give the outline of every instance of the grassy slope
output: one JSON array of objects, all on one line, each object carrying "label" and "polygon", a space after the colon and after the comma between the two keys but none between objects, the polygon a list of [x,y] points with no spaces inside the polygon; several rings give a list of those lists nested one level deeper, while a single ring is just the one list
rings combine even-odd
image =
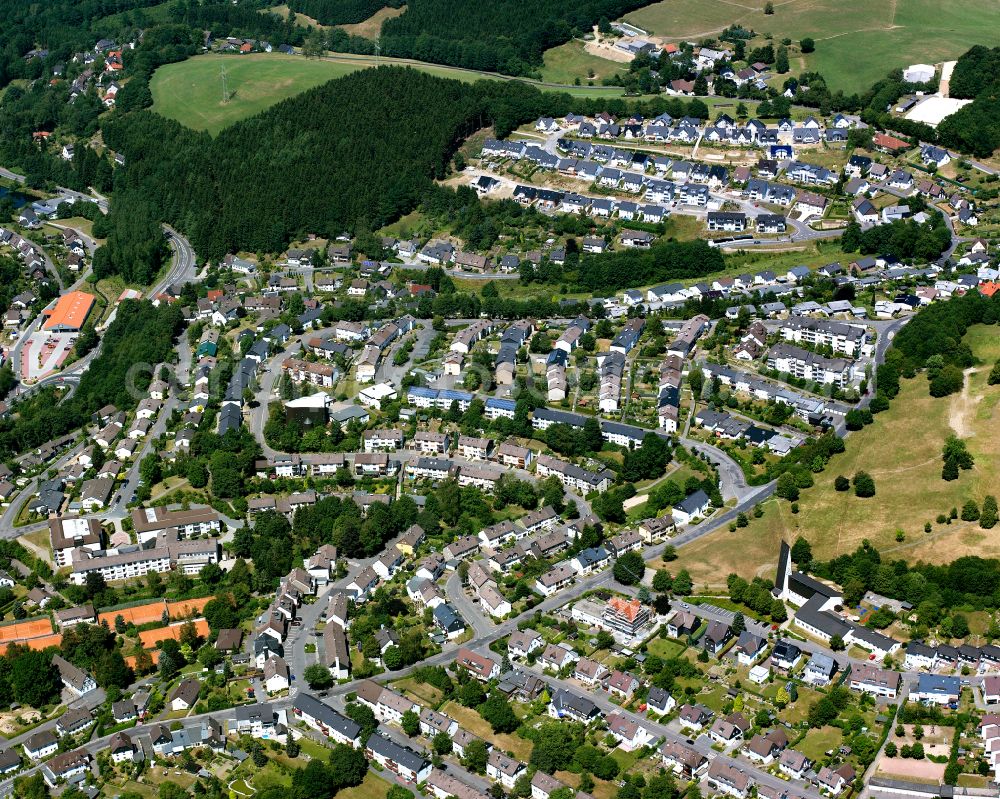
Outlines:
[{"label": "grassy slope", "polygon": [[805,67],[820,70],[834,88],[860,92],[891,69],[917,62],[933,63],[946,58],[955,58],[974,44],[997,45],[1000,41],[1000,6],[968,0],[950,0],[946,4],[933,0],[796,0],[777,4],[774,15],[763,15],[764,0],[752,0],[736,5],[689,0],[662,0],[626,16],[629,21],[652,32],[673,39],[698,39],[713,36],[730,24],[738,23],[761,34],[771,33],[776,41],[786,36],[796,41],[807,35],[816,39],[816,54],[804,57]]},{"label": "grassy slope", "polygon": [[405,11],[405,7],[396,8],[386,7],[376,12],[373,16],[361,22],[353,24],[344,24],[339,26],[349,34],[366,38],[373,39],[377,38],[380,32],[382,25],[386,20],[400,16]]},{"label": "grassy slope", "polygon": [[[151,81],[154,103],[153,110],[194,129],[206,130],[214,135],[228,125],[259,112],[282,100],[330,80],[376,64],[374,57],[332,55],[321,60],[272,53],[240,56],[205,54],[159,68]],[[382,57],[382,64],[399,63],[412,66],[433,75],[470,82],[491,76],[449,67]],[[572,94],[579,96],[617,97],[622,95],[621,89],[583,86],[566,89]],[[224,64],[226,69],[231,100],[223,104],[220,71]]]},{"label": "grassy slope", "polygon": [[[1000,354],[1000,339],[994,326],[972,328],[966,339],[982,363],[968,380],[966,394],[936,399],[929,397],[924,375],[905,382],[890,410],[877,416],[873,425],[848,437],[846,453],[836,457],[825,472],[817,476],[815,487],[802,492],[799,515],[791,514],[788,502],[768,501],[765,516],[733,534],[723,528],[680,550],[679,562],[669,565],[672,571],[688,567],[697,584],[721,585],[731,571],[746,576],[772,576],[780,538],[790,541],[801,534],[811,542],[815,556],[822,559],[853,550],[867,537],[887,556],[911,561],[946,562],[967,554],[1000,558],[1000,536],[963,521],[938,526],[934,518],[972,498],[981,503],[986,493],[1000,494],[1000,443],[995,436],[995,418],[1000,401],[1000,386],[987,386],[985,377]],[[976,461],[974,468],[950,483],[941,480],[941,448],[946,438],[954,432],[953,425],[960,431]],[[849,492],[837,493],[832,486],[836,475],[851,476],[858,470],[866,470],[876,479],[877,497],[862,501]],[[905,532],[904,542],[895,541],[897,529]],[[933,523],[931,534],[922,530],[927,520]]]},{"label": "grassy slope", "polygon": [[[272,54],[252,54],[244,56],[203,55],[157,69],[151,82],[154,101],[153,110],[194,129],[206,130],[214,135],[226,126],[264,110],[275,103],[332,79],[346,75],[358,69],[355,65],[305,59],[301,57]],[[220,71],[225,66],[231,98],[228,103],[222,103]]]},{"label": "grassy slope", "polygon": [[[302,13],[294,12],[295,24],[304,28],[312,27],[320,29],[328,29],[330,26],[320,24],[318,21]],[[279,15],[283,19],[287,18],[290,9],[287,4],[282,4],[263,9],[261,9],[261,13],[273,13]]]}]

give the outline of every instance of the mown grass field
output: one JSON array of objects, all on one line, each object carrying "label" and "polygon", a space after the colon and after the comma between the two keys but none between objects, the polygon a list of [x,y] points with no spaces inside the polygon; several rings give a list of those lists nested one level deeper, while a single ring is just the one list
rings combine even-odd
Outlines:
[{"label": "mown grass field", "polygon": [[385,780],[369,772],[361,785],[355,787],[342,790],[337,795],[343,799],[383,799],[387,795],[391,785]]},{"label": "mown grass field", "polygon": [[806,68],[819,70],[833,87],[851,92],[864,90],[890,70],[916,62],[932,63],[957,57],[974,44],[995,45],[1000,43],[1000,5],[964,0],[950,0],[944,4],[935,0],[790,0],[775,3],[775,14],[764,15],[765,0],[744,0],[738,4],[694,0],[662,0],[625,16],[628,21],[650,32],[674,40],[686,39],[696,41],[716,35],[729,25],[737,24],[761,34],[771,33],[776,43],[785,36],[797,42],[806,35],[816,40],[816,52],[792,62],[792,72]]},{"label": "mown grass field", "polygon": [[[377,66],[374,57],[332,54],[322,59],[309,59],[296,55],[258,53],[240,56],[215,54],[205,54],[159,68],[151,80],[154,111],[194,129],[208,131],[213,136],[229,125],[260,112],[276,103],[333,79],[349,74],[357,70]],[[470,82],[485,78],[501,79],[493,75],[449,67],[397,59],[382,58],[379,63],[409,66],[436,76]],[[623,94],[618,88],[579,86],[566,89],[571,95],[617,97]],[[223,103],[221,70],[225,66],[230,99]]]},{"label": "mown grass field", "polygon": [[[154,99],[154,111],[194,129],[205,130],[214,135],[229,125],[260,112],[280,101],[331,80],[355,72],[361,66],[271,53],[240,56],[203,55],[159,68],[151,79],[151,88]],[[223,103],[221,69],[225,67],[230,98],[228,102]]]},{"label": "mown grass field", "polygon": [[[936,524],[936,516],[962,506],[970,497],[980,504],[986,494],[1000,495],[1000,442],[995,434],[1000,404],[1000,386],[987,386],[986,379],[993,364],[1000,356],[1000,337],[996,327],[978,326],[969,331],[966,340],[982,363],[968,376],[963,393],[945,398],[930,398],[924,374],[903,382],[901,391],[889,410],[876,416],[874,424],[848,437],[846,453],[836,456],[811,489],[802,491],[798,514],[791,514],[789,502],[773,500],[766,503],[764,516],[732,534],[726,527],[678,550],[679,560],[667,566],[673,572],[687,567],[699,591],[703,585],[722,586],[731,571],[746,577],[773,576],[780,539],[792,541],[801,534],[811,542],[815,557],[823,559],[854,550],[867,538],[887,557],[936,563],[949,562],[966,554],[1000,558],[1000,538],[995,530],[984,530],[975,522],[956,520],[950,524]],[[959,434],[976,460],[973,470],[961,472],[958,480],[948,482],[941,479],[941,449],[948,435]],[[869,472],[876,482],[876,497],[861,500],[851,492],[835,492],[833,484],[836,475],[853,476],[859,469]],[[924,523],[932,522],[931,533],[924,532]],[[897,531],[902,531],[905,540],[897,542]]]}]

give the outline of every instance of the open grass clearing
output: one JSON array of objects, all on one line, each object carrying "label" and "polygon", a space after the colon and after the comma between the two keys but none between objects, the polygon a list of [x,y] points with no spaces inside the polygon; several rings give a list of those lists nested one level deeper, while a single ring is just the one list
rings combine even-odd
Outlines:
[{"label": "open grass clearing", "polygon": [[669,659],[678,657],[683,652],[686,647],[681,642],[671,639],[666,639],[657,637],[649,642],[647,646],[648,652],[663,659]]},{"label": "open grass clearing", "polygon": [[435,707],[440,703],[443,697],[441,690],[428,684],[419,682],[411,678],[396,681],[395,685],[397,689],[409,694],[415,699],[428,706]]},{"label": "open grass clearing", "polygon": [[379,35],[383,24],[386,20],[400,16],[405,11],[405,7],[396,8],[386,7],[376,12],[369,18],[358,23],[350,24],[345,24],[338,26],[350,35],[358,36],[375,40]]},{"label": "open grass clearing", "polygon": [[[297,55],[257,53],[244,55],[205,54],[159,68],[150,82],[154,100],[153,111],[197,130],[204,130],[214,135],[229,125],[260,112],[276,103],[333,79],[380,64],[409,66],[436,76],[470,82],[482,79],[503,79],[496,75],[417,61],[384,57],[378,60],[371,56],[331,53],[317,60]],[[565,90],[577,96],[621,97],[624,91],[616,87],[570,87]],[[230,99],[223,101],[221,72],[225,66]]]},{"label": "open grass clearing", "polygon": [[[331,26],[324,25],[320,23],[315,19],[303,13],[293,12],[295,25],[306,28],[311,27],[323,30],[329,29]],[[287,19],[291,8],[286,4],[282,4],[263,9],[259,13],[273,13],[278,15],[283,19]]]},{"label": "open grass clearing", "polygon": [[[202,55],[158,69],[150,82],[154,100],[153,111],[197,130],[204,130],[213,135],[235,122],[260,112],[280,101],[336,78],[352,73],[364,65],[273,54],[251,54],[239,57],[213,54]],[[230,96],[228,102],[223,102],[221,75],[224,66]]]},{"label": "open grass clearing", "polygon": [[541,74],[543,80],[550,83],[572,84],[577,78],[585,85],[589,79],[599,82],[602,78],[627,71],[627,65],[588,52],[583,41],[574,39],[560,46],[547,50],[544,55],[544,61]]},{"label": "open grass clearing", "polygon": [[[801,534],[811,542],[815,558],[824,559],[856,549],[866,538],[887,557],[934,563],[948,562],[963,556],[1000,557],[1000,538],[972,522],[935,523],[936,516],[962,506],[970,498],[981,504],[985,494],[996,493],[1000,475],[1000,442],[995,435],[1000,387],[985,384],[990,368],[1000,354],[1000,340],[994,327],[976,326],[964,338],[982,364],[972,371],[961,394],[940,398],[929,397],[925,376],[903,381],[901,391],[889,410],[877,416],[873,425],[848,437],[846,453],[836,456],[825,472],[816,475],[816,486],[801,493],[799,514],[792,514],[788,502],[767,501],[764,516],[734,534],[723,528],[679,550],[679,560],[670,567],[675,572],[683,567],[690,570],[698,591],[702,585],[721,586],[731,571],[746,577],[773,575],[780,539],[791,541]],[[959,432],[975,459],[975,467],[950,483],[941,479],[941,449],[948,436]],[[859,470],[868,471],[876,481],[876,497],[864,501],[851,492],[836,492],[832,486],[836,475],[853,476]],[[932,522],[931,533],[924,533],[924,522]],[[897,531],[903,531],[904,541],[897,541]]]},{"label": "open grass clearing", "polygon": [[835,750],[840,746],[843,735],[839,727],[828,726],[816,729],[811,729],[795,748],[815,762],[822,759],[826,751],[833,749]]},{"label": "open grass clearing", "polygon": [[440,708],[440,712],[456,720],[462,728],[504,750],[512,753],[515,757],[523,762],[528,762],[534,744],[515,735],[494,733],[488,723],[473,709],[465,707],[454,701],[449,701]]},{"label": "open grass clearing", "polygon": [[383,799],[387,795],[391,785],[385,780],[369,771],[361,785],[339,791],[337,796],[343,799]]}]

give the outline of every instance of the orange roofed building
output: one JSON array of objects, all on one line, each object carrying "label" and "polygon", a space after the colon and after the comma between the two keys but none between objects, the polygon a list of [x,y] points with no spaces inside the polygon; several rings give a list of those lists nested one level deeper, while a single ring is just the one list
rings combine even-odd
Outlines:
[{"label": "orange roofed building", "polygon": [[626,599],[618,597],[612,597],[608,602],[602,616],[604,624],[613,630],[624,634],[630,637],[636,637],[644,627],[648,626],[650,619],[649,610],[637,599]]},{"label": "orange roofed building", "polygon": [[907,142],[891,135],[880,133],[876,133],[873,137],[873,146],[877,149],[892,153],[908,149],[912,146]]},{"label": "orange roofed building", "polygon": [[44,327],[45,331],[56,332],[77,332],[82,329],[96,300],[93,295],[80,291],[72,291],[60,297],[53,308],[43,311],[43,315],[47,317]]},{"label": "orange roofed building", "polygon": [[977,287],[982,294],[988,297],[993,297],[1000,289],[1000,283],[994,282],[984,282]]}]

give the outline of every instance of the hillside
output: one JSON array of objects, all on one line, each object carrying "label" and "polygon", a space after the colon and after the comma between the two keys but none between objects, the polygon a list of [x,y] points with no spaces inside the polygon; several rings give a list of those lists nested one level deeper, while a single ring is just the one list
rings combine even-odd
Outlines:
[{"label": "hillside", "polygon": [[824,75],[832,89],[841,89],[847,93],[863,92],[890,69],[956,58],[974,44],[1000,44],[1000,5],[961,0],[939,3],[932,0],[847,0],[835,3],[824,0],[804,0],[794,3],[774,3],[775,14],[764,14],[765,0],[754,0],[736,5],[688,0],[662,0],[625,15],[626,20],[665,39],[698,41],[720,34],[727,26],[738,25],[761,35],[753,44],[764,44],[763,34],[771,34],[776,42],[786,36],[796,42],[805,37],[815,38],[815,52],[793,60],[792,73],[813,69]]},{"label": "hillside", "polygon": [[[383,54],[513,75],[537,74],[546,50],[569,41],[576,34],[588,31],[602,19],[612,19],[646,4],[647,0],[578,0],[570,4],[564,0],[494,0],[488,3],[466,2],[462,0],[411,0],[402,15],[388,19],[383,23],[380,40]],[[358,22],[370,16],[381,7],[399,5],[385,0],[293,0],[289,5],[294,10],[308,15],[325,25]]]},{"label": "hillside", "polygon": [[[724,528],[680,550],[679,564],[671,568],[688,568],[697,584],[723,585],[727,574],[735,571],[746,577],[772,574],[780,540],[793,541],[800,534],[811,542],[816,559],[826,559],[855,549],[866,539],[885,556],[915,562],[946,563],[965,555],[1000,558],[1000,541],[994,531],[984,530],[976,523],[957,519],[948,524],[936,523],[937,516],[959,509],[970,499],[981,505],[986,494],[996,494],[1000,485],[1000,443],[995,434],[996,413],[1000,403],[1000,386],[987,386],[989,370],[1000,355],[1000,344],[994,326],[972,326],[964,340],[981,364],[970,369],[963,392],[946,397],[930,398],[924,374],[904,381],[889,410],[877,415],[872,425],[847,437],[845,454],[835,456],[825,471],[815,476],[815,487],[801,491],[798,514],[793,514],[786,500],[769,500],[763,516],[733,533]],[[951,434],[963,438],[976,462],[955,481],[942,480],[942,446]],[[838,474],[850,477],[863,469],[876,480],[876,498],[859,500],[852,491],[837,492],[833,483]],[[932,522],[931,533],[924,532],[925,522]]]},{"label": "hillside", "polygon": [[[387,67],[359,71],[284,101],[266,111],[227,128],[214,140],[147,111],[111,120],[104,128],[105,141],[127,157],[117,185],[111,218],[116,229],[135,227],[134,217],[152,213],[155,222],[170,221],[188,234],[198,254],[212,259],[230,251],[280,251],[292,238],[310,232],[332,237],[346,230],[376,229],[415,207],[434,178],[442,176],[453,150],[470,133],[491,120],[491,104],[508,117],[536,115],[540,93],[483,80],[473,85],[432,77],[412,69]],[[126,247],[110,252],[112,271],[130,272]]]}]

